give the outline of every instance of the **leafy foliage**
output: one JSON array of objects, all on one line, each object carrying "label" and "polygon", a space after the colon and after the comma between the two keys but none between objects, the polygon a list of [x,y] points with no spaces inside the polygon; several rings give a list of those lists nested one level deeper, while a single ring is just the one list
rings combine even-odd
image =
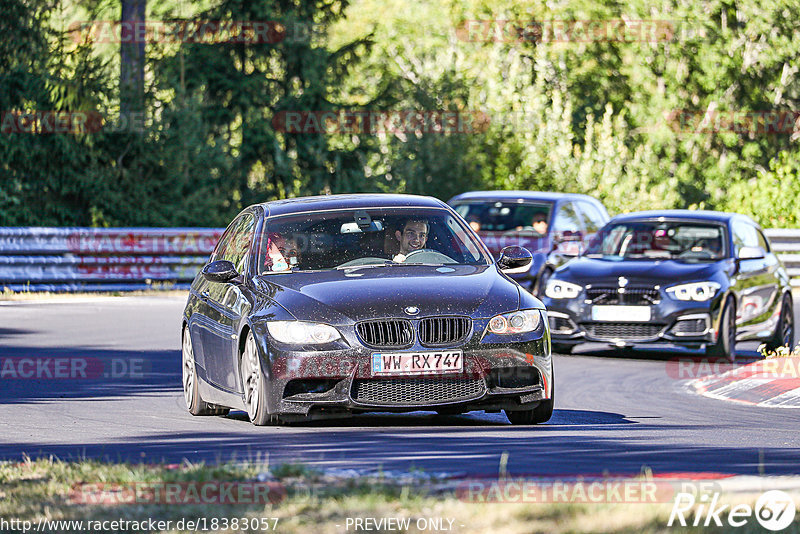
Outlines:
[{"label": "leafy foliage", "polygon": [[[191,6],[171,0],[148,5],[148,19],[274,21],[287,31],[269,42],[147,42],[145,114],[139,128],[107,126],[97,133],[74,135],[0,133],[0,224],[163,225],[223,225],[242,207],[253,202],[299,195],[369,191],[404,192],[448,197],[469,189],[526,189],[583,192],[599,197],[613,213],[652,208],[697,207],[746,212],[766,226],[797,226],[800,210],[795,204],[800,174],[798,135],[790,126],[777,133],[715,129],[713,119],[720,114],[799,110],[800,5],[790,0],[731,4],[729,0],[634,2],[473,0],[434,4],[419,0],[337,0],[326,2],[204,0]],[[0,111],[39,110],[97,112],[125,127],[133,117],[119,116],[119,44],[75,41],[62,31],[65,22],[116,17],[116,4],[107,0],[7,0],[0,29]],[[413,128],[376,132],[353,129],[321,133],[284,131],[274,120],[284,112],[398,111],[453,112],[472,121],[468,130],[442,133]],[[609,39],[588,38],[586,33],[554,39],[546,31],[558,22],[593,21],[629,29]],[[656,21],[661,31],[651,40],[645,22]]]}]

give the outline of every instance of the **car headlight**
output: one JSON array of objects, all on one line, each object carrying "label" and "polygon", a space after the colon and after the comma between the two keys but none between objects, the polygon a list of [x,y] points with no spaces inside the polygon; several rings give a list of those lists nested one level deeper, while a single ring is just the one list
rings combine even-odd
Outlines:
[{"label": "car headlight", "polygon": [[579,285],[555,279],[549,279],[545,291],[545,295],[550,298],[555,299],[567,299],[576,298],[583,288]]},{"label": "car headlight", "polygon": [[709,282],[703,282],[683,284],[670,287],[666,289],[667,294],[676,300],[685,301],[695,301],[702,302],[707,301],[714,297],[717,291],[721,287],[719,283],[707,281]]},{"label": "car headlight", "polygon": [[535,330],[541,325],[541,314],[539,310],[521,310],[519,311],[498,315],[492,318],[489,322],[488,328],[491,333],[496,334],[514,334],[530,332]]},{"label": "car headlight", "polygon": [[335,328],[329,325],[317,323],[298,321],[274,321],[266,323],[270,335],[279,342],[289,344],[322,344],[334,341],[341,337],[339,331]]}]

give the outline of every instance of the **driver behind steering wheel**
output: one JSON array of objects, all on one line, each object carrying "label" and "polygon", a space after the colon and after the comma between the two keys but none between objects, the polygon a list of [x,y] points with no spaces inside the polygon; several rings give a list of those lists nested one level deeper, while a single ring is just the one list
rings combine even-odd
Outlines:
[{"label": "driver behind steering wheel", "polygon": [[428,238],[429,226],[427,219],[419,218],[410,218],[405,221],[400,230],[395,230],[395,236],[399,243],[399,253],[392,258],[394,262],[400,263],[404,262],[407,256],[414,251],[424,249]]}]

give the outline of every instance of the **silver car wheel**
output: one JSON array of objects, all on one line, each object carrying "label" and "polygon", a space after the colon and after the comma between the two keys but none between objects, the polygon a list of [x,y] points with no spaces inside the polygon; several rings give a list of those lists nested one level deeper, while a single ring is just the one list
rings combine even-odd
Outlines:
[{"label": "silver car wheel", "polygon": [[185,401],[188,409],[191,410],[193,405],[194,399],[195,375],[195,364],[191,339],[188,329],[184,329],[182,347],[182,378]]},{"label": "silver car wheel", "polygon": [[259,409],[261,384],[262,376],[260,365],[260,361],[254,338],[251,333],[247,339],[242,359],[241,369],[244,389],[244,399],[246,408],[251,420],[255,418]]}]

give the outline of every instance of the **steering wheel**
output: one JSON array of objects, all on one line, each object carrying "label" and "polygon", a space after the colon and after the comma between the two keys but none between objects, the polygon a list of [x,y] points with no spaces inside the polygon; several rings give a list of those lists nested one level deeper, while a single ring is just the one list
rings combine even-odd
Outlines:
[{"label": "steering wheel", "polygon": [[444,254],[435,250],[431,249],[418,249],[408,253],[405,258],[404,263],[408,262],[408,259],[417,254],[424,253],[428,253],[435,256],[434,257],[436,261],[442,259],[446,261],[439,261],[442,263],[455,263],[455,260]]}]

